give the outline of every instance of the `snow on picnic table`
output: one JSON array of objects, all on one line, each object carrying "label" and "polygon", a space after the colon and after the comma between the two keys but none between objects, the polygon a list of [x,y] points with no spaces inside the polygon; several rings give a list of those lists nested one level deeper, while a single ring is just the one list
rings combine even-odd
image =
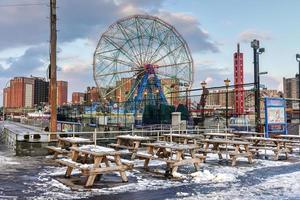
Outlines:
[{"label": "snow on picnic table", "polygon": [[111,152],[115,151],[115,149],[102,146],[94,145],[84,145],[80,147],[78,147],[78,149],[83,150],[94,152],[98,153],[101,152]]}]

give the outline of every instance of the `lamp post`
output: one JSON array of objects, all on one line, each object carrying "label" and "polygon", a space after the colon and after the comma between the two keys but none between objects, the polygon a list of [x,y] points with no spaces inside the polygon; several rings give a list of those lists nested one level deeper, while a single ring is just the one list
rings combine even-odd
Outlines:
[{"label": "lamp post", "polygon": [[189,112],[188,99],[188,94],[189,84],[185,83],[184,85],[186,90],[186,100],[185,98],[186,102],[186,107]]},{"label": "lamp post", "polygon": [[[300,112],[300,54],[296,54],[296,60],[298,63],[298,68],[299,72],[298,77],[298,92],[299,104],[298,108]],[[300,123],[300,113],[298,113],[299,119],[299,125]]]},{"label": "lamp post", "polygon": [[228,89],[230,82],[230,81],[228,78],[225,80],[224,81],[226,88],[226,113],[225,111],[226,115],[226,128],[228,128]]},{"label": "lamp post", "polygon": [[201,84],[202,90],[202,100],[201,105],[202,109],[201,114],[202,125],[204,128],[204,124],[205,112],[204,113],[205,106],[205,96],[204,92],[205,94],[205,89],[207,85],[208,84],[204,81],[203,81],[199,84]]},{"label": "lamp post", "polygon": [[260,45],[258,40],[254,40],[251,42],[251,46],[253,49],[253,55],[254,71],[254,75],[255,93],[255,115],[256,131],[260,131],[260,126],[261,122],[260,115],[260,85],[259,66],[259,55],[266,51],[265,50],[264,48],[260,48]]},{"label": "lamp post", "polygon": [[159,110],[160,112],[159,98],[159,89],[156,89],[155,92],[156,96],[156,100],[157,114],[157,120],[156,121],[157,123],[161,121],[159,120],[160,118],[159,117],[160,115]]},{"label": "lamp post", "polygon": [[117,124],[119,127],[119,110],[120,100],[120,96],[117,96],[117,113],[118,111],[117,120]]}]

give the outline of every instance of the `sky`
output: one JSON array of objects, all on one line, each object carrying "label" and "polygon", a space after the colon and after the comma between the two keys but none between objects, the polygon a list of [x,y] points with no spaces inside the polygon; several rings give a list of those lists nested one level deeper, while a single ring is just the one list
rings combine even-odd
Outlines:
[{"label": "sky", "polygon": [[[299,25],[300,17],[300,1],[296,0],[283,1],[275,0],[157,0],[57,0],[58,34],[58,45],[57,64],[59,69],[58,74],[58,80],[65,80],[69,82],[69,102],[73,91],[85,91],[86,87],[94,85],[92,64],[94,51],[102,33],[113,23],[120,18],[136,14],[147,14],[156,16],[173,25],[186,41],[191,50],[195,69],[193,88],[200,88],[200,81],[207,80],[208,87],[224,85],[225,78],[233,79],[233,54],[239,41],[244,57],[245,82],[253,82],[253,65],[252,61],[253,55],[250,45],[251,40],[258,39],[266,51],[260,57],[260,71],[268,71],[267,75],[262,76],[261,81],[267,88],[282,90],[282,77],[294,77],[298,70],[295,54],[300,52],[300,29]],[[0,0],[0,94],[10,78],[17,76],[46,76],[46,70],[49,63],[49,0]],[[2,96],[0,96],[0,105],[2,105]],[[23,4],[39,4],[29,6]]]}]

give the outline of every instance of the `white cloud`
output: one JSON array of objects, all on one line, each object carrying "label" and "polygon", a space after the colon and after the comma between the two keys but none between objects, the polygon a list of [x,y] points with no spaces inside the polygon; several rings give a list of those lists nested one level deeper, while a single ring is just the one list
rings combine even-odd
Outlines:
[{"label": "white cloud", "polygon": [[252,41],[253,39],[264,40],[271,40],[272,38],[270,33],[266,32],[262,32],[254,30],[248,30],[241,32],[238,37],[240,42],[248,43]]}]

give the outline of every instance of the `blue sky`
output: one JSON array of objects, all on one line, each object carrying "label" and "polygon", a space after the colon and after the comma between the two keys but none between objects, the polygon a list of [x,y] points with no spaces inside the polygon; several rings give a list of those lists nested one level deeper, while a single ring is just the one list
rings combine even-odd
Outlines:
[{"label": "blue sky", "polygon": [[[250,46],[250,41],[255,38],[261,40],[261,46],[266,48],[266,52],[261,57],[261,71],[269,71],[262,79],[262,83],[273,89],[281,89],[283,77],[293,77],[298,71],[295,54],[300,52],[300,29],[299,25],[300,17],[300,1],[294,0],[285,1],[275,0],[228,0],[224,1],[216,0],[124,0],[58,0],[58,45],[59,49],[58,58],[58,65],[61,69],[57,78],[69,81],[69,101],[73,91],[84,91],[87,85],[94,85],[92,74],[92,66],[93,52],[102,32],[111,24],[119,18],[134,14],[147,14],[156,15],[174,26],[184,37],[191,48],[195,64],[195,81],[193,87],[197,88],[202,80],[207,80],[210,86],[221,85],[227,77],[232,79],[233,61],[232,55],[235,51],[237,42],[241,42],[241,49],[245,57],[245,72],[247,82],[253,82],[252,50]],[[4,87],[8,79],[15,76],[23,76],[34,75],[45,76],[49,60],[48,56],[49,22],[48,0],[0,0],[0,89]],[[9,6],[5,7],[1,5],[12,5],[21,3],[44,3],[44,5],[23,7]],[[2,96],[0,96],[0,106],[2,103]]]}]

